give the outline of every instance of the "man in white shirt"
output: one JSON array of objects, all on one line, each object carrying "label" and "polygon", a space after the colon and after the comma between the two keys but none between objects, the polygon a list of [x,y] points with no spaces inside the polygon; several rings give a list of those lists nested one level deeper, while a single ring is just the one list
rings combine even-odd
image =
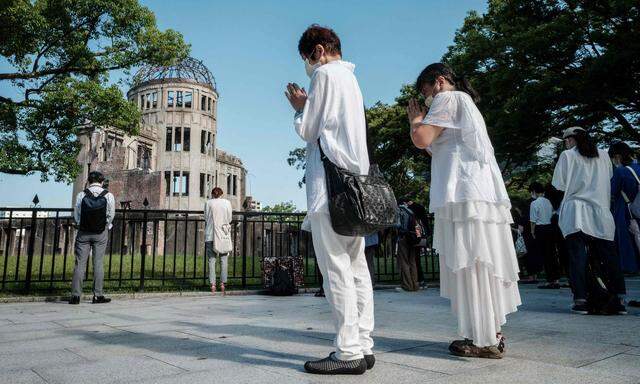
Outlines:
[{"label": "man in white shirt", "polygon": [[74,210],[74,219],[78,229],[75,241],[75,263],[72,284],[72,295],[69,301],[70,304],[79,304],[82,291],[83,280],[87,261],[91,252],[93,253],[93,297],[92,301],[94,304],[107,303],[112,300],[103,296],[103,281],[104,273],[103,258],[108,240],[108,232],[111,228],[113,219],[115,215],[115,200],[113,195],[103,187],[104,177],[100,172],[93,171],[89,173],[88,182],[89,186],[77,195]]},{"label": "man in white shirt", "polygon": [[211,291],[214,295],[216,291],[216,265],[219,256],[221,263],[221,280],[220,289],[223,294],[225,293],[225,285],[227,281],[228,269],[228,255],[232,248],[231,234],[232,208],[231,203],[226,199],[221,198],[223,193],[221,188],[217,187],[212,190],[213,199],[207,200],[204,206],[205,230],[205,253],[209,263],[209,276],[211,287]]},{"label": "man in white shirt", "polygon": [[539,182],[535,182],[531,184],[529,189],[532,195],[533,200],[530,206],[530,218],[531,234],[534,240],[534,249],[529,252],[539,253],[535,256],[540,258],[544,261],[544,265],[547,283],[538,287],[544,289],[559,289],[560,267],[555,247],[553,227],[551,221],[554,213],[552,204],[545,196],[544,186]]},{"label": "man in white shirt", "polygon": [[361,374],[374,365],[372,331],[374,326],[372,285],[364,252],[364,238],[341,236],[333,230],[329,214],[325,174],[319,151],[319,143],[330,161],[340,167],[359,174],[367,174],[369,168],[363,100],[358,83],[353,73],[354,65],[342,60],[340,40],[333,30],[312,24],[302,35],[298,47],[311,81],[308,94],[295,84],[288,84],[285,94],[296,112],[294,122],[296,131],[306,143],[306,163],[307,215],[303,228],[312,232],[313,243],[318,265],[324,278],[324,290],[334,317],[337,335],[335,341],[336,350],[325,359],[306,362],[305,367],[307,372],[321,374]]}]

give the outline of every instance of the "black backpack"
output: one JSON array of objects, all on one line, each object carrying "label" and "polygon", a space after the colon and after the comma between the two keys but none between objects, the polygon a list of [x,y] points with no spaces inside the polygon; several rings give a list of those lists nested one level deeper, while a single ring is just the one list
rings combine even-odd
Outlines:
[{"label": "black backpack", "polygon": [[290,271],[283,267],[278,263],[277,263],[274,269],[273,276],[273,283],[271,289],[271,294],[277,296],[290,296],[298,292],[296,288]]},{"label": "black backpack", "polygon": [[407,240],[411,244],[417,244],[419,240],[416,234],[416,226],[417,222],[414,213],[408,207],[400,205],[398,209],[397,219],[397,223],[398,233],[400,237]]},{"label": "black backpack", "polygon": [[101,233],[105,230],[107,222],[107,200],[105,196],[109,193],[105,188],[98,196],[94,196],[92,192],[88,189],[85,189],[83,198],[81,204],[80,219],[79,228],[81,231],[95,233]]},{"label": "black backpack", "polygon": [[604,278],[603,269],[598,258],[591,255],[589,258],[587,265],[586,277],[587,295],[587,305],[589,314],[596,315],[613,315],[617,314],[617,304],[619,301],[617,295],[613,294],[607,287],[608,281]]}]

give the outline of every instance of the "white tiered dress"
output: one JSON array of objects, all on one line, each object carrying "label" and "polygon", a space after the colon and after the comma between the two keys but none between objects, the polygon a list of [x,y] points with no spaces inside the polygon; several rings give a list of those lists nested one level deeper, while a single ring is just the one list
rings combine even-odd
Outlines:
[{"label": "white tiered dress", "polygon": [[458,320],[458,331],[460,336],[473,340],[476,346],[488,346],[497,344],[496,335],[506,321],[506,315],[516,311],[521,302],[517,283],[519,270],[510,225],[513,221],[510,211],[511,206],[500,170],[497,164],[482,116],[470,97],[465,93],[457,91],[446,91],[436,95],[424,123],[444,128],[441,134],[433,143],[430,149],[432,154],[432,173],[430,193],[430,210],[435,216],[433,247],[439,253],[440,269],[441,296],[450,299],[452,310]]}]

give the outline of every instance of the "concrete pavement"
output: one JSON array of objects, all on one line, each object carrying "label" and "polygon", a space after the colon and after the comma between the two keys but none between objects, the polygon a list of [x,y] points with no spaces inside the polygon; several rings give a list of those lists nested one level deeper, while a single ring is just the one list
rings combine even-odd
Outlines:
[{"label": "concrete pavement", "polygon": [[[455,320],[450,312],[448,301],[440,298],[436,288],[413,293],[384,290],[375,292],[376,314],[375,350],[378,360],[374,369],[359,377],[329,377],[308,375],[301,369],[305,360],[326,356],[332,347],[332,325],[330,312],[325,300],[306,295],[278,298],[265,296],[167,297],[115,301],[107,305],[92,305],[86,301],[77,307],[62,303],[22,303],[0,304],[0,383],[279,383],[568,383],[640,383],[640,309],[630,309],[630,315],[609,317],[582,316],[569,313],[570,293],[568,289],[546,291],[530,286],[521,286],[524,304],[518,313],[511,315],[505,331],[507,338],[507,357],[501,361],[458,358],[448,354],[447,345],[455,336]],[[640,298],[640,279],[630,279],[628,283],[630,298]]]}]

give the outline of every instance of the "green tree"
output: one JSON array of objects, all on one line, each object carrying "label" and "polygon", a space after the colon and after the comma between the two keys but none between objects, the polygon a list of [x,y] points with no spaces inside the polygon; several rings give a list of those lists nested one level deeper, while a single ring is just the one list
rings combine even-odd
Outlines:
[{"label": "green tree", "polygon": [[13,71],[0,74],[0,84],[11,94],[0,95],[0,172],[25,175],[40,171],[42,180],[52,177],[57,181],[72,182],[79,169],[76,159],[79,149],[76,136],[81,128],[109,126],[130,134],[137,133],[140,115],[135,105],[126,100],[117,85],[109,85],[109,73],[120,69],[127,75],[130,68],[142,65],[168,65],[187,56],[190,49],[180,34],[173,30],[159,31],[153,13],[135,0],[4,0],[0,8],[0,53],[11,66]]},{"label": "green tree", "polygon": [[443,58],[459,73],[466,74],[482,97],[479,107],[485,118],[498,158],[509,179],[519,178],[524,180],[540,172],[548,172],[553,162],[541,162],[536,155],[543,144],[569,126],[578,125],[588,128],[603,142],[625,140],[640,144],[640,93],[637,86],[640,82],[640,5],[634,0],[567,1],[545,0],[490,0],[487,13],[483,16],[472,11],[457,32],[453,44]]},{"label": "green tree", "polygon": [[284,202],[278,203],[271,206],[265,206],[262,210],[263,213],[271,213],[286,214],[284,215],[267,215],[262,218],[269,221],[286,222],[296,222],[301,220],[300,215],[285,215],[288,214],[295,214],[300,212],[292,201],[288,201]]},{"label": "green tree", "polygon": [[295,213],[299,212],[297,209],[296,205],[291,201],[288,201],[284,202],[278,203],[271,206],[266,206],[262,208],[262,212],[273,213]]},{"label": "green tree", "polygon": [[370,156],[370,162],[377,164],[387,180],[393,187],[395,195],[399,198],[408,194],[418,193],[418,201],[425,202],[428,194],[428,182],[430,175],[430,165],[429,156],[425,151],[417,149],[410,140],[409,125],[406,110],[409,99],[420,97],[412,86],[405,85],[401,88],[400,93],[393,104],[389,105],[379,102],[366,110]]}]

